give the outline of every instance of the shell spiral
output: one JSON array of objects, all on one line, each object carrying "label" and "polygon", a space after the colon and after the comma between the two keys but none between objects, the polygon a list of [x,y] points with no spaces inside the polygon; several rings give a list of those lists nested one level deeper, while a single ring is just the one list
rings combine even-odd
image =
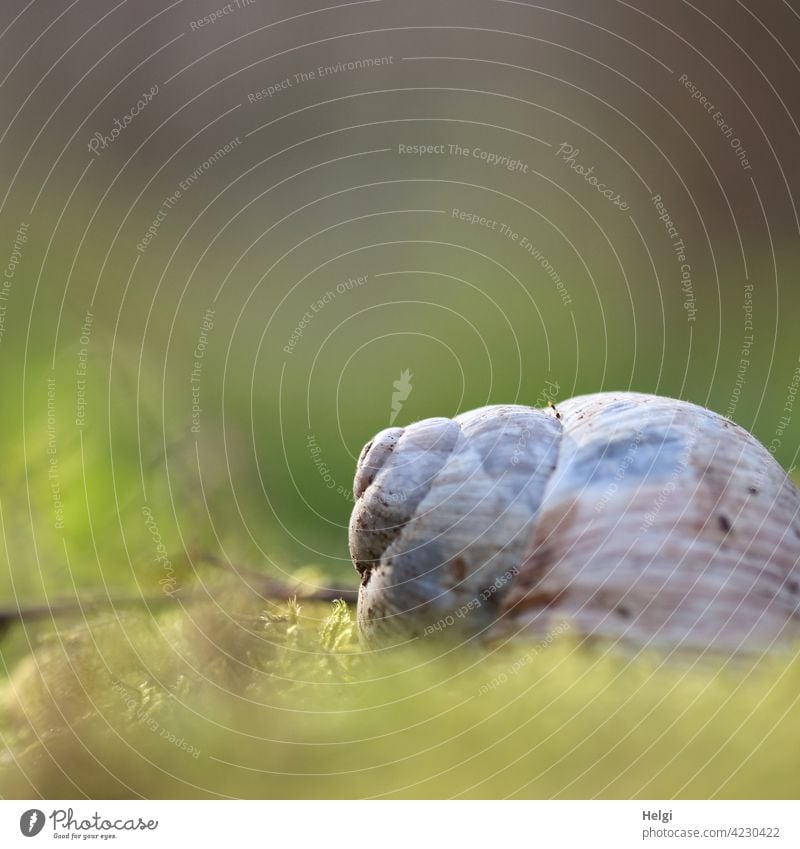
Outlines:
[{"label": "shell spiral", "polygon": [[362,578],[357,608],[363,639],[396,641],[443,632],[491,639],[543,635],[565,622],[577,637],[590,636],[639,645],[733,651],[760,650],[800,636],[800,492],[765,447],[744,429],[705,408],[669,398],[631,393],[601,393],[569,399],[555,410],[513,405],[487,406],[450,419],[435,418],[381,431],[360,453],[354,484],[355,504],[350,523],[350,554]]}]

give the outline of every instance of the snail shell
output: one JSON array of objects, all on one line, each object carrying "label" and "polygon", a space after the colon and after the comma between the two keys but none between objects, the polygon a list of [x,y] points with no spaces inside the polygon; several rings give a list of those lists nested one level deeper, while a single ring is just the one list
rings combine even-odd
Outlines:
[{"label": "snail shell", "polygon": [[734,651],[759,650],[800,635],[800,492],[767,450],[750,433],[707,409],[674,399],[631,393],[600,393],[560,402],[557,410],[512,405],[488,406],[450,419],[434,418],[382,431],[360,453],[354,484],[355,504],[350,525],[350,553],[362,578],[358,607],[359,626],[365,639],[402,639],[442,632],[491,638],[545,634],[565,620],[576,636],[594,636],[641,645]]}]

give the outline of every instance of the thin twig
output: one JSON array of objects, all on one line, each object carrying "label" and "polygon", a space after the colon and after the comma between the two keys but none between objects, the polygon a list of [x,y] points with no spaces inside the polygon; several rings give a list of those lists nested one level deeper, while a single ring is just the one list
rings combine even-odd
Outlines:
[{"label": "thin twig", "polygon": [[[48,603],[12,608],[0,608],[0,636],[12,625],[49,619],[60,619],[72,616],[81,616],[101,610],[113,610],[123,607],[158,607],[209,600],[211,596],[206,588],[206,593],[200,594],[190,591],[196,588],[183,588],[169,593],[163,592],[156,596],[92,596],[84,598],[59,599]],[[210,564],[233,572],[241,578],[243,571],[255,580],[254,588],[262,598],[278,601],[285,601],[297,597],[304,601],[330,602],[341,599],[350,604],[355,604],[358,592],[350,588],[327,587],[304,593],[297,588],[265,576],[251,569],[230,568],[213,555],[201,555],[200,559]]]},{"label": "thin twig", "polygon": [[349,604],[355,604],[358,596],[358,590],[350,587],[329,587],[319,588],[308,593],[298,592],[297,588],[267,577],[263,573],[248,567],[242,567],[222,560],[214,554],[203,552],[195,552],[193,559],[204,562],[240,577],[251,577],[262,590],[261,594],[268,598],[286,600],[299,595],[302,600],[328,602],[342,599]]}]

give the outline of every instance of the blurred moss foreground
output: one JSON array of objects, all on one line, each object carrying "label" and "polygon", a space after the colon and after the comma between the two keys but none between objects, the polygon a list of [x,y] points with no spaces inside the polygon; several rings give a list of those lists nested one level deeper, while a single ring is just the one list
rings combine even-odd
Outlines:
[{"label": "blurred moss foreground", "polygon": [[99,617],[68,629],[36,635],[37,650],[23,659],[2,689],[0,791],[3,797],[470,797],[796,798],[800,794],[798,700],[800,693],[800,659],[792,652],[734,663],[718,659],[633,656],[574,644],[567,628],[552,643],[482,650],[439,643],[400,650],[364,652],[357,645],[350,610],[343,604],[276,607],[267,611],[257,599],[243,600],[240,590],[154,616],[137,613]]}]

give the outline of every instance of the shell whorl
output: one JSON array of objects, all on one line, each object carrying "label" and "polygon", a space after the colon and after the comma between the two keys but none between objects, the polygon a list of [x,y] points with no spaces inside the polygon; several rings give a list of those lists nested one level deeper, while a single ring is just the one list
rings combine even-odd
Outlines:
[{"label": "shell whorl", "polygon": [[485,407],[451,419],[431,419],[381,432],[361,453],[354,485],[356,503],[350,523],[350,553],[362,577],[358,615],[363,637],[396,639],[444,631],[493,637],[546,633],[565,620],[577,637],[590,635],[646,645],[734,650],[765,648],[780,638],[800,636],[800,493],[768,451],[748,432],[707,409],[672,399],[632,393],[600,393],[559,402],[558,412],[513,405]]}]

